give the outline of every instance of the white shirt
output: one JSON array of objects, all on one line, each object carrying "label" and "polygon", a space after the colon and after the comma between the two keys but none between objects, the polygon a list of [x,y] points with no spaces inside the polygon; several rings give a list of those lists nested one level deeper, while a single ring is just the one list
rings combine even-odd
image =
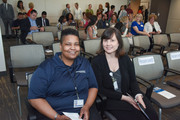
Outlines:
[{"label": "white shirt", "polygon": [[4,3],[4,7],[5,7],[7,11],[8,9],[8,3]]},{"label": "white shirt", "polygon": [[42,18],[42,26],[46,26],[46,22],[44,18]]},{"label": "white shirt", "polygon": [[[149,23],[151,22],[147,22],[146,24],[145,22],[144,30],[149,33],[152,32],[153,32],[153,28],[151,24]],[[154,26],[156,31],[158,31],[162,32],[160,27],[158,23],[159,22],[154,21]]]},{"label": "white shirt", "polygon": [[76,9],[75,7],[74,14],[74,19],[79,19],[80,21],[82,14],[81,8]]}]

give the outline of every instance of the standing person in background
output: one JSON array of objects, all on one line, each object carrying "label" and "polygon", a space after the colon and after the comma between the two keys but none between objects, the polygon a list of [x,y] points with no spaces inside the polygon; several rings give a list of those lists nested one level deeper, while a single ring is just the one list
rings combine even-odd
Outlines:
[{"label": "standing person in background", "polygon": [[106,2],[105,4],[105,8],[103,14],[107,14],[108,16],[110,6],[109,2]]},{"label": "standing person in background", "polygon": [[86,9],[86,13],[91,13],[92,16],[94,13],[92,9],[92,4],[89,4],[88,7],[88,9]]},{"label": "standing person in background", "polygon": [[66,4],[66,9],[63,10],[62,15],[63,16],[65,16],[69,13],[71,13],[70,6],[70,4]]},{"label": "standing person in background", "polygon": [[78,26],[76,27],[79,27],[79,23],[81,19],[82,13],[81,8],[79,8],[79,4],[77,3],[75,3],[75,7],[74,14],[75,21]]},{"label": "standing person in background", "polygon": [[37,25],[38,27],[49,26],[49,20],[45,17],[47,17],[47,12],[45,11],[43,11],[41,15],[41,17],[39,17],[36,19]]},{"label": "standing person in background", "polygon": [[34,8],[34,4],[31,2],[30,1],[29,6],[30,9],[26,15],[29,17],[31,12]]},{"label": "standing person in background", "polygon": [[97,10],[97,16],[100,14],[102,14],[104,10],[102,4],[99,4],[99,8]]},{"label": "standing person in background", "polygon": [[2,0],[3,2],[4,3],[0,4],[0,17],[1,17],[4,24],[5,30],[6,39],[7,38],[11,37],[9,35],[9,25],[11,29],[12,25],[12,24],[14,17],[14,12],[13,8],[11,4],[7,3],[7,0]]},{"label": "standing person in background", "polygon": [[120,20],[123,16],[127,16],[127,12],[124,8],[124,5],[122,5],[118,13],[118,19]]},{"label": "standing person in background", "polygon": [[26,16],[26,10],[25,10],[23,5],[23,1],[21,1],[19,0],[17,4],[17,13],[22,13],[23,14],[23,18],[27,17]]},{"label": "standing person in background", "polygon": [[111,11],[109,11],[108,16],[109,20],[111,18],[114,13],[115,9],[115,6],[113,5],[111,5]]},{"label": "standing person in background", "polygon": [[142,23],[143,16],[142,18],[142,14],[137,14],[135,17],[135,21],[132,22],[131,29],[131,33],[134,35],[148,35],[146,36],[150,37],[150,34],[145,31],[143,21]]},{"label": "standing person in background", "polygon": [[126,10],[128,15],[131,14],[133,14],[133,10],[131,8],[131,4],[129,2],[127,9]]},{"label": "standing person in background", "polygon": [[87,35],[87,39],[97,39],[97,25],[96,27],[97,20],[97,16],[93,15],[91,17],[90,15],[90,19],[89,17],[90,21],[88,25],[85,30],[85,32]]}]

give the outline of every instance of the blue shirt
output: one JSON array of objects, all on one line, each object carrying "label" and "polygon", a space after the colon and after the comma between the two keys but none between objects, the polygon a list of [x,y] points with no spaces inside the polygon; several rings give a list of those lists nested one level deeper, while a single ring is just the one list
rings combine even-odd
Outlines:
[{"label": "blue shirt", "polygon": [[136,32],[133,28],[134,26],[138,26],[137,27],[139,31],[143,31],[144,30],[144,26],[143,22],[139,22],[141,23],[139,24],[135,21],[133,21],[131,25],[131,33],[134,35],[140,35],[137,33]]},{"label": "blue shirt", "polygon": [[[36,26],[37,28],[36,20],[33,20],[29,17],[28,16],[31,26]],[[34,32],[39,32],[39,30],[32,30],[27,34],[32,34]]]},{"label": "blue shirt", "polygon": [[65,65],[61,59],[60,60],[59,55],[62,53],[56,53],[56,55],[52,58],[47,60],[42,63],[41,64],[34,73],[31,80],[30,87],[28,93],[28,99],[35,99],[42,98],[46,99],[53,109],[60,114],[62,114],[62,112],[74,112],[79,113],[81,108],[75,108],[73,107],[74,103],[74,100],[78,100],[77,99],[74,82],[75,82],[79,96],[80,99],[84,99],[84,105],[86,101],[88,96],[88,92],[89,88],[97,88],[97,82],[94,73],[90,64],[85,58],[81,57],[78,56],[74,61],[74,63],[70,66]]}]

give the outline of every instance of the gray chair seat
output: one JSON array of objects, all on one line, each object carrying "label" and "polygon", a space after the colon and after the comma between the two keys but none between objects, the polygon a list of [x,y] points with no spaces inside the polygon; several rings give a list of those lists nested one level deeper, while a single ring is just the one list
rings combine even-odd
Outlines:
[{"label": "gray chair seat", "polygon": [[162,89],[174,94],[175,96],[176,94],[176,97],[169,99],[166,98],[161,95],[157,94],[159,93],[153,92],[151,98],[152,102],[153,102],[159,106],[160,107],[164,109],[165,108],[172,108],[172,107],[180,105],[180,91],[177,91],[177,89],[168,85],[158,84],[159,85],[154,85],[160,87]]}]

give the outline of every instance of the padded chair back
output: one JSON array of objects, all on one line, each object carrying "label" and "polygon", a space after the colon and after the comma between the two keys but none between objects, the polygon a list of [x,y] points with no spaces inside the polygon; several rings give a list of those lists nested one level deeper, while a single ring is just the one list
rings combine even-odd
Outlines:
[{"label": "padded chair back", "polygon": [[162,76],[164,69],[164,68],[161,57],[160,55],[141,55],[143,56],[138,56],[134,58],[133,57],[133,61],[135,70],[136,77],[137,76],[144,78],[146,80],[151,80],[158,79]]},{"label": "padded chair back", "polygon": [[95,39],[93,40],[86,40],[82,42],[84,42],[84,46],[85,52],[92,53],[90,54],[96,55],[96,53],[99,49],[100,45],[100,41],[102,40],[98,39]]},{"label": "padded chair back", "polygon": [[106,29],[98,29],[97,32],[97,36],[100,37],[101,37],[103,33],[105,30]]},{"label": "padded chair back", "polygon": [[171,42],[175,42],[180,43],[180,33],[171,33],[170,36]]},{"label": "padded chair back", "polygon": [[57,33],[58,31],[58,27],[56,26],[45,26],[45,31],[48,32],[52,32],[53,33],[53,37],[56,38],[58,37]]},{"label": "padded chair back", "polygon": [[125,53],[129,54],[128,53],[130,48],[130,44],[128,38],[126,37],[124,37],[122,38],[123,42],[123,47],[125,51]]},{"label": "padded chair back", "polygon": [[78,33],[79,31],[79,36],[81,40],[83,40],[87,39],[87,36],[84,30],[79,30]]},{"label": "padded chair back", "polygon": [[44,49],[42,45],[33,44],[31,45],[25,45],[11,46],[10,49],[10,57],[13,69],[14,68],[19,68],[30,67],[37,66],[42,62],[46,59],[45,58]]},{"label": "padded chair back", "polygon": [[53,50],[54,56],[57,52],[61,52],[60,47],[60,43],[53,43],[52,48],[53,46]]},{"label": "padded chair back", "polygon": [[171,51],[173,52],[168,52],[166,55],[167,62],[168,66],[168,68],[173,69],[179,71],[180,71],[180,51]]},{"label": "padded chair back", "polygon": [[154,44],[158,44],[162,45],[166,47],[168,46],[169,42],[168,38],[166,34],[156,34],[158,35],[153,35]]},{"label": "padded chair back", "polygon": [[75,29],[76,31],[76,27],[74,26],[63,26],[62,30],[63,28],[63,30],[68,28]]},{"label": "padded chair back", "polygon": [[54,40],[53,33],[51,32],[33,32],[32,37],[34,42],[38,44],[42,44],[44,46],[49,46],[53,44]]},{"label": "padded chair back", "polygon": [[57,35],[58,33],[58,40],[62,39],[61,38],[61,31],[58,31]]},{"label": "padded chair back", "polygon": [[133,42],[134,46],[138,46],[144,48],[146,50],[148,50],[150,46],[150,41],[148,36],[133,36]]}]

